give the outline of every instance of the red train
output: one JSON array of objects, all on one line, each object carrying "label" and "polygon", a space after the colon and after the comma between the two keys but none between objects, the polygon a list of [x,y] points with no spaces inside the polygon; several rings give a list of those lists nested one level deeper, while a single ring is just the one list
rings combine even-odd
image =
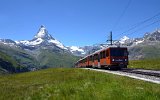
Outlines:
[{"label": "red train", "polygon": [[127,68],[128,62],[128,51],[126,47],[107,47],[109,48],[102,49],[98,51],[95,52],[95,53],[88,55],[85,57],[79,60],[75,63],[75,67],[80,68],[88,67],[93,68],[105,68],[110,69],[114,68],[112,69],[119,68]]}]

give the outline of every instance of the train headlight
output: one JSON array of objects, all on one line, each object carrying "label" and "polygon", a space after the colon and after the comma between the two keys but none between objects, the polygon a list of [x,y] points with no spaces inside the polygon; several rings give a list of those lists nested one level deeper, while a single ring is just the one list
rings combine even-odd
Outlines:
[{"label": "train headlight", "polygon": [[112,61],[115,61],[115,59],[112,59]]}]

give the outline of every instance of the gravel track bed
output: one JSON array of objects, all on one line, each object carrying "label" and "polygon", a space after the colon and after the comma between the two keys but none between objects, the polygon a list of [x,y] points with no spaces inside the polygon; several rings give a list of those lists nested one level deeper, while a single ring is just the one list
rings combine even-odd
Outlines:
[{"label": "gravel track bed", "polygon": [[[109,73],[118,75],[125,76],[136,79],[140,79],[141,80],[150,82],[160,84],[160,77],[151,76],[147,75],[138,74],[126,72],[118,71],[107,70],[101,69],[96,69],[88,68],[84,68],[82,69],[92,70],[96,71]],[[141,69],[133,69],[136,70],[144,72],[150,72],[155,73],[153,72],[157,73],[160,73],[160,71],[145,70]]]}]

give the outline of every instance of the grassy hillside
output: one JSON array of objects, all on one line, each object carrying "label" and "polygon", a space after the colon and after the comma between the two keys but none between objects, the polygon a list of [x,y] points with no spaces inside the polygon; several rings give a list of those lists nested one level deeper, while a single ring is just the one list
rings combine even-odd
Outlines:
[{"label": "grassy hillside", "polygon": [[160,58],[155,58],[157,59],[151,59],[137,60],[129,61],[129,66],[127,67],[132,68],[137,68],[150,69],[160,70]]},{"label": "grassy hillside", "polygon": [[20,72],[21,70],[21,72],[25,70],[27,70],[22,66],[14,59],[10,56],[0,51],[0,71],[1,75],[2,73],[6,73],[10,72],[8,73],[12,72],[10,73],[15,72]]},{"label": "grassy hillside", "polygon": [[38,58],[37,56],[39,63],[40,61],[40,66],[55,67],[72,67],[74,64],[79,58],[80,57],[73,56],[73,55],[66,52],[55,52],[54,50],[54,52],[51,50],[41,50],[41,52],[38,56]]},{"label": "grassy hillside", "polygon": [[37,63],[36,59],[34,59],[33,54],[27,52],[17,47],[13,47],[15,46],[11,47],[3,44],[0,44],[0,52],[1,52],[9,56],[16,61],[19,65],[24,67],[25,68],[35,67],[38,65],[38,61]]},{"label": "grassy hillside", "polygon": [[[12,58],[11,63],[14,63],[13,65],[16,67],[21,66],[23,66],[23,68],[27,68],[29,70],[36,69],[34,68],[38,69],[52,67],[72,67],[74,65],[74,61],[75,62],[80,58],[75,56],[74,56],[71,54],[67,52],[58,51],[51,49],[39,49],[31,52],[23,50],[23,49],[17,47],[11,46],[12,47],[2,44],[0,44],[0,51],[3,55],[3,53],[9,56],[8,58]],[[15,63],[15,62],[19,64],[17,65],[15,65]],[[6,60],[4,59],[4,61],[8,61]],[[12,59],[13,60],[14,60],[13,62]]]},{"label": "grassy hillside", "polygon": [[60,68],[56,68],[52,69],[48,69],[34,72],[30,72],[19,74],[0,76],[0,87],[1,85],[0,92],[0,99],[3,100],[19,100],[23,99],[32,100],[42,100],[46,99],[53,100],[130,100],[147,100],[156,100],[160,99],[160,85],[142,81],[120,76],[104,73],[87,70],[81,69],[68,68],[64,69]]}]

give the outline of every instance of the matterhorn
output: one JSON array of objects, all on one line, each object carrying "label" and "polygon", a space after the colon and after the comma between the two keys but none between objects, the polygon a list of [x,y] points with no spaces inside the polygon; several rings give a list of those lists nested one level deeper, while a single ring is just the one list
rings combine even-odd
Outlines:
[{"label": "matterhorn", "polygon": [[28,40],[16,41],[16,45],[17,44],[22,47],[26,49],[31,49],[31,50],[44,47],[46,48],[47,47],[52,47],[62,49],[66,49],[64,50],[68,49],[59,41],[53,38],[48,32],[44,25],[41,25],[41,26],[37,33],[32,40]]}]

